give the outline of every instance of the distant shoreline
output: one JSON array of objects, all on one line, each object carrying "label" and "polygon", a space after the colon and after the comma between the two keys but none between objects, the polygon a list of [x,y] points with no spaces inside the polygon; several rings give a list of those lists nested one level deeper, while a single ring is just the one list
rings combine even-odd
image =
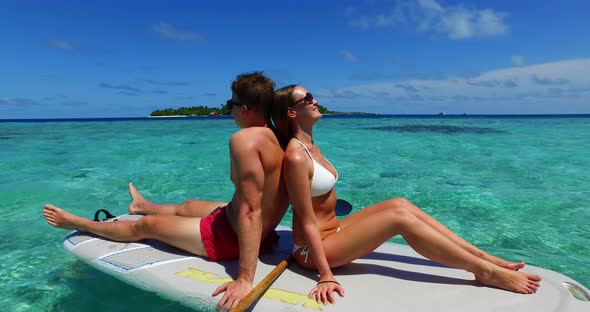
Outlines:
[{"label": "distant shoreline", "polygon": [[[435,114],[384,114],[374,113],[362,114],[339,113],[335,114],[324,114],[325,118],[345,119],[366,118],[391,118],[402,119],[406,118],[439,119],[474,119],[497,118],[576,118],[590,118],[590,113],[582,114],[466,114],[447,114],[443,115]],[[191,115],[187,116],[181,115],[173,116],[126,117],[95,117],[73,118],[22,118],[0,119],[0,122],[55,122],[72,121],[138,121],[145,120],[147,121],[164,120],[168,119],[173,120],[183,120],[206,119],[215,120],[232,119],[232,115],[220,115],[216,116],[202,115]]]},{"label": "distant shoreline", "polygon": [[[154,116],[150,115],[145,117],[150,118],[175,118],[206,117],[215,117],[226,116],[230,116],[232,115],[216,114],[213,115],[209,114],[204,114],[202,115],[160,115]],[[328,113],[324,113],[321,115],[326,116],[351,115],[359,116],[374,115],[382,115],[378,113],[355,112],[330,112]],[[118,117],[113,117],[116,118]],[[124,118],[126,117],[121,117]]]},{"label": "distant shoreline", "polygon": [[190,116],[188,115],[164,115],[160,116],[147,116],[147,118],[182,118]]}]

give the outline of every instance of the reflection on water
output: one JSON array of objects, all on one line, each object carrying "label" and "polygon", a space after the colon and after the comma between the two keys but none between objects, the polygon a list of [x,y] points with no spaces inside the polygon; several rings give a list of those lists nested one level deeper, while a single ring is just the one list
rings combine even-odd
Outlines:
[{"label": "reflection on water", "polygon": [[369,127],[363,129],[370,130],[377,130],[393,132],[407,132],[411,133],[422,132],[428,132],[450,134],[499,134],[505,133],[507,132],[491,128],[479,127],[465,127],[446,125],[404,125],[402,126],[389,126]]}]

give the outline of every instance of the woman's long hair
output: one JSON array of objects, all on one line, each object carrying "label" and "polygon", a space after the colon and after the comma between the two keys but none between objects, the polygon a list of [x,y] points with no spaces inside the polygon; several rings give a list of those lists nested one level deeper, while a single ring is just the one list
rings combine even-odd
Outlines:
[{"label": "woman's long hair", "polygon": [[285,149],[289,141],[294,135],[293,127],[290,120],[287,115],[289,107],[291,107],[295,104],[292,98],[293,91],[297,85],[290,85],[275,91],[273,101],[273,107],[271,111],[271,116],[277,130],[277,136],[282,147]]}]

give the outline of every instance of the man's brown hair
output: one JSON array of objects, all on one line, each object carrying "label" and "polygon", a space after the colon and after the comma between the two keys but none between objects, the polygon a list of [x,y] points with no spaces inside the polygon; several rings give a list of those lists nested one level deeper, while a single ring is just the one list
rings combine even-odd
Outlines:
[{"label": "man's brown hair", "polygon": [[272,103],[273,102],[274,90],[275,85],[273,81],[262,73],[257,71],[258,72],[245,73],[238,75],[231,85],[232,92],[236,95],[241,105],[246,105],[250,109],[254,111],[261,112],[267,117],[270,115]]}]

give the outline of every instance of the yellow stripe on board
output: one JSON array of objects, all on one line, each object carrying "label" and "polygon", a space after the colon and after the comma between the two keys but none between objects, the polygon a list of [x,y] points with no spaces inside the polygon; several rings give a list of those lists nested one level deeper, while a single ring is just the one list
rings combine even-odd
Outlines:
[{"label": "yellow stripe on board", "polygon": [[[273,288],[269,288],[262,297],[271,300],[279,300],[282,302],[293,305],[303,304],[303,307],[318,311],[322,311],[322,305],[310,298],[306,295],[289,291]],[[222,284],[233,280],[229,277],[219,278],[216,274],[207,272],[192,268],[186,270],[175,274],[180,277],[189,278],[194,280],[211,284]]]}]

